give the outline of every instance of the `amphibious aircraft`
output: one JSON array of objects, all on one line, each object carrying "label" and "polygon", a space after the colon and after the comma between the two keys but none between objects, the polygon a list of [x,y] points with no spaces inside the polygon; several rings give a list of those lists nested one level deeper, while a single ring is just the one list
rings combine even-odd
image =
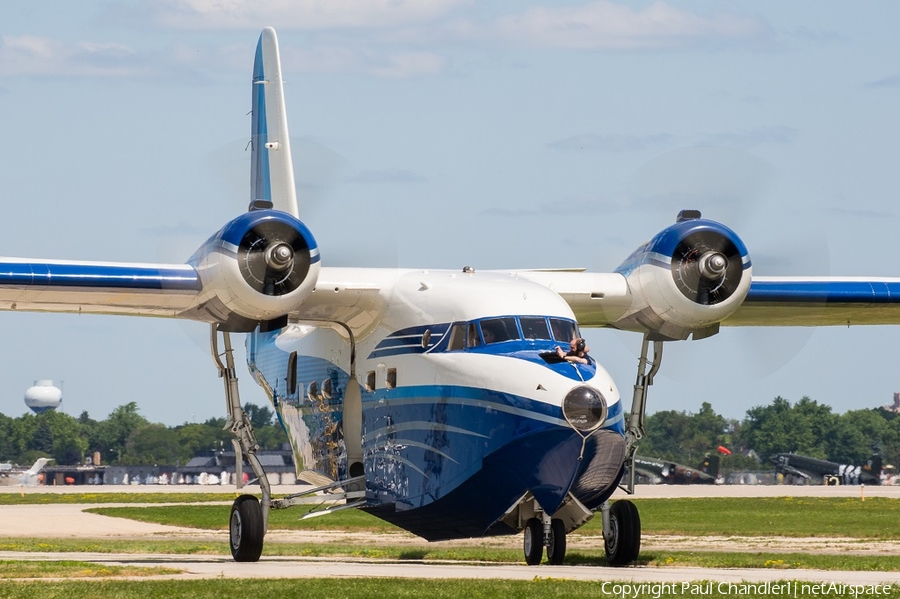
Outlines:
[{"label": "amphibious aircraft", "polygon": [[796,454],[788,453],[782,453],[773,457],[769,460],[775,464],[776,472],[785,476],[786,480],[796,484],[804,484],[809,483],[831,485],[851,484],[881,485],[882,463],[882,456],[875,454],[865,464],[860,466],[846,465]]},{"label": "amphibious aircraft", "polygon": [[[684,209],[673,223],[642,244],[613,272],[526,270],[507,271],[341,268],[327,266],[328,252],[299,218],[277,40],[273,29],[264,29],[257,45],[251,84],[250,208],[223,225],[183,265],[10,258],[0,259],[0,309],[181,318],[209,323],[211,354],[224,382],[228,419],[236,447],[260,481],[261,498],[244,493],[235,500],[230,513],[230,542],[234,560],[257,561],[262,551],[269,511],[307,500],[303,493],[274,499],[256,451],[258,446],[239,399],[231,335],[245,332],[249,372],[268,395],[290,439],[300,479],[317,486],[312,493],[335,501],[327,510],[360,508],[429,540],[521,533],[527,563],[563,561],[567,534],[600,512],[609,562],[619,565],[634,561],[640,549],[640,518],[632,501],[608,501],[619,484],[633,493],[633,480],[620,481],[642,435],[647,393],[661,364],[663,343],[716,335],[722,325],[810,325],[895,324],[900,322],[900,279],[755,277],[749,252],[734,230]],[[580,327],[611,327],[643,335],[630,409],[625,408],[613,378],[594,359],[568,360],[564,349],[581,339]]]},{"label": "amphibious aircraft", "polygon": [[652,479],[658,479],[661,484],[715,484],[720,481],[719,474],[720,461],[718,455],[707,455],[699,466],[695,468],[655,458],[636,455],[634,459],[634,468],[637,473],[646,475]]}]

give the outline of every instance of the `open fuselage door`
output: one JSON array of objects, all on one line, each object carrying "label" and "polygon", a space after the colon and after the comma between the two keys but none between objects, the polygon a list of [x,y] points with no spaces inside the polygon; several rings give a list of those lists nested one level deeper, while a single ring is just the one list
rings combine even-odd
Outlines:
[{"label": "open fuselage door", "polygon": [[248,346],[248,361],[255,378],[266,391],[291,444],[298,480],[323,487],[363,475],[361,441],[361,398],[359,385],[356,379],[352,336],[343,326],[327,323],[292,323],[278,332],[252,333]]}]

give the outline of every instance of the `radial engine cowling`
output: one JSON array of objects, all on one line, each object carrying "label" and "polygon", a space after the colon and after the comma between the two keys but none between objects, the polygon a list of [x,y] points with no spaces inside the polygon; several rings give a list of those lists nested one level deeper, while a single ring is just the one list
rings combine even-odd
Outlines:
[{"label": "radial engine cowling", "polygon": [[195,312],[198,319],[220,323],[223,330],[251,332],[257,325],[283,321],[284,316],[303,302],[314,289],[319,274],[320,260],[317,244],[309,229],[299,220],[284,212],[273,210],[260,210],[246,213],[228,223],[202,246],[189,261],[199,274],[203,287]]},{"label": "radial engine cowling", "polygon": [[655,340],[669,340],[706,337],[718,333],[719,323],[733,313],[745,299],[750,286],[752,267],[746,247],[734,232],[720,223],[701,219],[696,212],[697,218],[679,216],[679,222],[665,229],[633,253],[616,271],[626,277],[633,305],[615,325],[619,328],[647,333]]}]

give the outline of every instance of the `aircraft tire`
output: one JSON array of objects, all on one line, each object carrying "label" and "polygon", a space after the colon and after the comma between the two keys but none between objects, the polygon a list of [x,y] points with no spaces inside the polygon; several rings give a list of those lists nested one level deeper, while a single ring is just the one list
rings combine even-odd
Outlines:
[{"label": "aircraft tire", "polygon": [[562,520],[558,519],[553,519],[551,523],[551,532],[548,546],[547,547],[547,554],[548,562],[552,565],[561,565],[564,560],[566,552],[566,533],[565,526]]},{"label": "aircraft tire", "polygon": [[605,547],[608,563],[613,566],[624,566],[636,560],[640,552],[641,530],[639,514],[637,508],[630,500],[620,500],[612,503],[609,516],[612,538],[606,540]]},{"label": "aircraft tire", "polygon": [[251,495],[241,495],[234,502],[231,509],[230,522],[229,526],[231,551],[233,558],[236,562],[255,562],[259,560],[263,548],[264,530],[262,513],[258,499]]},{"label": "aircraft tire", "polygon": [[526,523],[524,530],[524,554],[527,565],[536,565],[540,564],[543,556],[543,526],[540,520],[536,518],[531,518]]}]

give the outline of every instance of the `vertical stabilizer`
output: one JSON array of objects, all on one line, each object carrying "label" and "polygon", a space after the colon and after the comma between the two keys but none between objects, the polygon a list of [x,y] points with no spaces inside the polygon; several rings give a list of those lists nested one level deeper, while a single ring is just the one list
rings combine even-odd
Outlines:
[{"label": "vertical stabilizer", "polygon": [[260,35],[253,70],[251,146],[252,150],[251,169],[251,187],[250,210],[273,208],[299,217],[283,91],[283,84],[277,39],[274,29],[266,27]]}]

